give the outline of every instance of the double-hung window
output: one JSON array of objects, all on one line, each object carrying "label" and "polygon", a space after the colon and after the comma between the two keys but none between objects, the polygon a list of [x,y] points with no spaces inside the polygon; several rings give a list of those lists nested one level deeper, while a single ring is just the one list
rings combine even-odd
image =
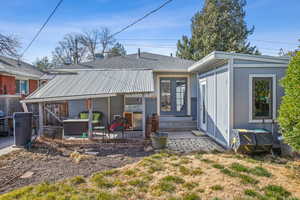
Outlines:
[{"label": "double-hung window", "polygon": [[24,95],[29,93],[28,80],[16,80],[16,93],[19,94],[24,94]]},{"label": "double-hung window", "polygon": [[250,102],[249,111],[249,121],[252,122],[267,122],[271,120],[275,120],[276,116],[276,75],[272,74],[251,74],[249,77],[249,104]]}]

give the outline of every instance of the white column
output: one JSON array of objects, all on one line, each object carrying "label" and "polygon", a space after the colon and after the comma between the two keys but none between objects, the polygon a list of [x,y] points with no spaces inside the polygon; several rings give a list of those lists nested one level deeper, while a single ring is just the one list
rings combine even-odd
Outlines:
[{"label": "white column", "polygon": [[89,113],[88,118],[88,135],[89,139],[92,139],[93,134],[93,130],[91,129],[93,129],[92,125],[93,117],[93,104],[92,99],[88,99],[89,103],[88,101],[88,109]]},{"label": "white column", "polygon": [[108,97],[108,122],[110,125],[111,121],[111,97]]},{"label": "white column", "polygon": [[142,100],[142,105],[143,109],[142,114],[143,118],[142,116],[142,124],[143,128],[142,126],[143,133],[143,137],[146,138],[146,103],[144,94],[143,93]]},{"label": "white column", "polygon": [[44,115],[43,108],[43,103],[39,103],[39,129],[38,134],[40,137],[43,133],[43,119],[44,121],[43,116],[44,118],[43,113]]}]

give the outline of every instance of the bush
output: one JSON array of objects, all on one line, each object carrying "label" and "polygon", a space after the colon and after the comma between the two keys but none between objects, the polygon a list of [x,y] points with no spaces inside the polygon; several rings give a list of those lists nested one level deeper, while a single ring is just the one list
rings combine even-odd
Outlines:
[{"label": "bush", "polygon": [[289,65],[287,70],[286,75],[281,81],[283,87],[286,95],[282,98],[282,102],[280,106],[279,112],[279,116],[278,121],[284,137],[286,143],[293,147],[295,150],[300,151],[300,51],[292,59]]}]

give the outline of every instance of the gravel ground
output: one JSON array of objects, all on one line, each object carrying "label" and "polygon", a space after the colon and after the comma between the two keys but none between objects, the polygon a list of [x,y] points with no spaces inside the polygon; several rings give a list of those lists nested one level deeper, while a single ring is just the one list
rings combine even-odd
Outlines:
[{"label": "gravel ground", "polygon": [[[33,184],[37,184],[45,181],[52,182],[79,175],[88,176],[98,171],[110,169],[124,166],[124,165],[136,162],[152,153],[151,151],[147,152],[145,150],[145,142],[141,141],[122,141],[122,143],[110,143],[69,141],[65,143],[61,142],[55,142],[47,140],[39,140],[34,143],[33,147],[29,150],[23,150],[15,151],[0,157],[0,193],[4,193],[14,189]],[[93,152],[90,154],[99,154],[97,155],[87,155],[86,152]],[[25,173],[30,176],[24,178]]]}]

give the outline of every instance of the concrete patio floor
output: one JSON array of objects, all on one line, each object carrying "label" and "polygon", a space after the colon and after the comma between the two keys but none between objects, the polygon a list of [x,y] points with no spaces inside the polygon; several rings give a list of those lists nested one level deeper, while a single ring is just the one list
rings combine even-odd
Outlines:
[{"label": "concrete patio floor", "polygon": [[183,153],[196,152],[207,152],[218,151],[222,152],[226,150],[225,149],[214,141],[209,137],[205,135],[198,136],[194,135],[191,131],[186,131],[184,132],[169,132],[168,135],[168,139],[167,148],[172,151]]}]

